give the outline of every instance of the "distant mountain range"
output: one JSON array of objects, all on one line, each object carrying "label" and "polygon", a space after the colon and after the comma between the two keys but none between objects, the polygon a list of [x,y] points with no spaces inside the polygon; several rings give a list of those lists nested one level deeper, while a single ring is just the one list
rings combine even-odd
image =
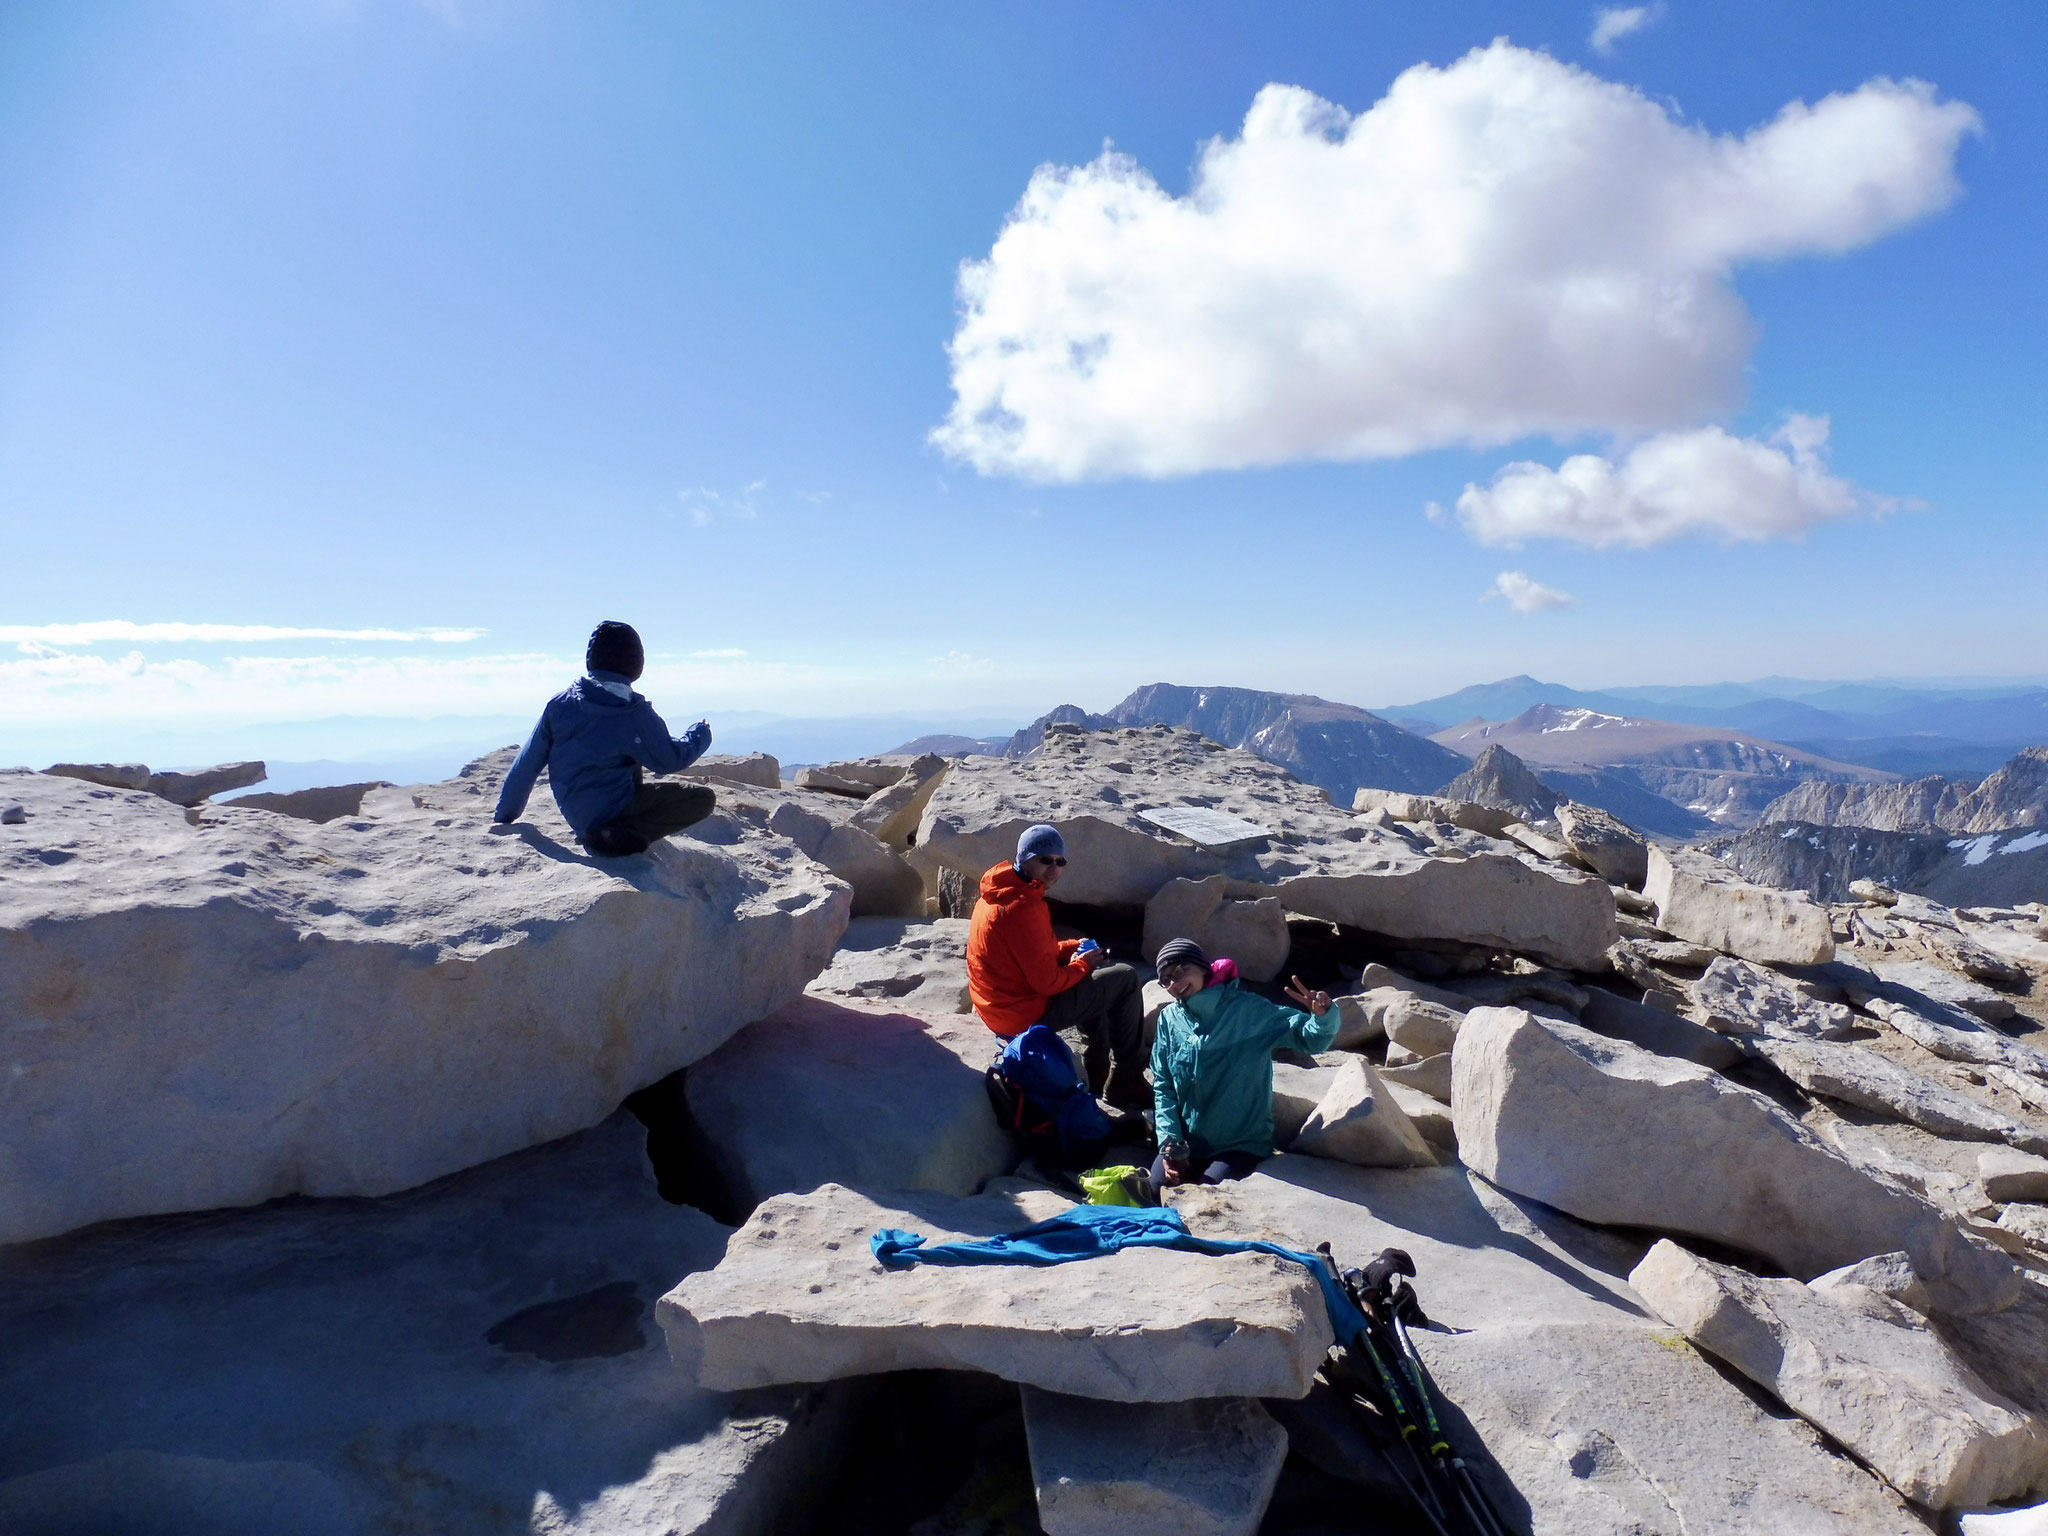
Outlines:
[{"label": "distant mountain range", "polygon": [[1407,729],[1432,737],[1471,718],[1505,722],[1540,704],[1584,709],[1606,714],[1728,729],[1838,762],[1909,776],[1936,773],[1951,777],[1982,777],[2025,746],[2048,743],[2048,687],[2033,685],[1935,687],[1888,684],[1821,682],[1776,678],[1746,684],[1634,687],[1592,692],[1523,676],[1468,688],[1438,698],[1380,709],[1377,714]]},{"label": "distant mountain range", "polygon": [[[1474,758],[1491,745],[1503,747],[1539,771],[1570,771],[1581,782],[1569,791],[1573,797],[1605,808],[1647,830],[1677,834],[1710,824],[1738,828],[1751,826],[1772,802],[1809,781],[1868,785],[1891,780],[1891,775],[1724,728],[1606,713],[1586,707],[1537,704],[1504,722],[1476,720],[1436,733],[1435,741]],[[1663,825],[1634,818],[1618,802],[1623,783],[1686,811],[1696,825],[1684,828],[1656,810]],[[1655,809],[1635,800],[1638,816]]]},{"label": "distant mountain range", "polygon": [[[1146,684],[1104,714],[1063,704],[1006,738],[927,734],[897,750],[1022,757],[1040,746],[1047,722],[1075,723],[1091,730],[1160,724],[1195,730],[1224,745],[1248,749],[1327,791],[1344,806],[1360,786],[1436,794],[1466,773],[1485,747],[1503,746],[1556,794],[1608,810],[1643,831],[1679,838],[1752,826],[1772,803],[1806,785],[1852,795],[1878,791],[1899,775],[1883,761],[1882,743],[1903,738],[1928,758],[1969,765],[1948,770],[1972,781],[1995,769],[2028,742],[2004,750],[1995,733],[2015,730],[2048,743],[2048,689],[1941,690],[1774,679],[1754,684],[1584,692],[1520,676],[1380,713],[1307,695],[1228,687]],[[1962,734],[1785,741],[1742,724],[1774,712],[1808,730],[1940,724]]]}]

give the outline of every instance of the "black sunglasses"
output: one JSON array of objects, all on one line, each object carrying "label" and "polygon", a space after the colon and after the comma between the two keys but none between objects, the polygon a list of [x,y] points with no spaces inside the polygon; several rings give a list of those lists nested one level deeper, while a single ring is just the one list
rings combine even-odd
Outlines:
[{"label": "black sunglasses", "polygon": [[1063,856],[1041,856],[1033,856],[1036,861],[1063,868],[1067,865],[1067,859]]}]

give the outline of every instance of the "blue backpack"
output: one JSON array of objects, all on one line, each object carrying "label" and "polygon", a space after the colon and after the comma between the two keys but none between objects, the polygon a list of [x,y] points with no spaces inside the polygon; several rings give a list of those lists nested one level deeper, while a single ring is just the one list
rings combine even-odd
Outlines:
[{"label": "blue backpack", "polygon": [[1090,1168],[1100,1161],[1113,1132],[1109,1118],[1088,1089],[1069,1048],[1057,1031],[1038,1023],[1009,1040],[986,1073],[986,1086],[998,1121],[1019,1140],[1025,1154],[1044,1165],[1072,1169]]}]

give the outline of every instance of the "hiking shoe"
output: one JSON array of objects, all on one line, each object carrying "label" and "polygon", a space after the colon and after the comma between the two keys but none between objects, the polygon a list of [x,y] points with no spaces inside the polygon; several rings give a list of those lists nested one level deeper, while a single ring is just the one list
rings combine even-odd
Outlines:
[{"label": "hiking shoe", "polygon": [[583,844],[586,851],[596,857],[615,858],[643,853],[649,845],[646,839],[630,828],[614,822],[592,828],[584,837]]},{"label": "hiking shoe", "polygon": [[1142,1067],[1118,1066],[1109,1076],[1104,1096],[1111,1107],[1139,1114],[1154,1106],[1155,1096]]}]

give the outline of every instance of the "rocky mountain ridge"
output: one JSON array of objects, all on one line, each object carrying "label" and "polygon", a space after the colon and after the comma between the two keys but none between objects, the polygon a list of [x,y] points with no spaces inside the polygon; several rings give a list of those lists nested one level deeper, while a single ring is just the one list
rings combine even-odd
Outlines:
[{"label": "rocky mountain ridge", "polygon": [[2029,747],[1977,784],[1933,776],[1896,784],[1859,784],[1813,781],[1798,786],[1764,808],[1762,822],[1800,822],[1824,826],[1861,827],[1893,832],[1977,835],[2048,824],[2048,747]]}]

